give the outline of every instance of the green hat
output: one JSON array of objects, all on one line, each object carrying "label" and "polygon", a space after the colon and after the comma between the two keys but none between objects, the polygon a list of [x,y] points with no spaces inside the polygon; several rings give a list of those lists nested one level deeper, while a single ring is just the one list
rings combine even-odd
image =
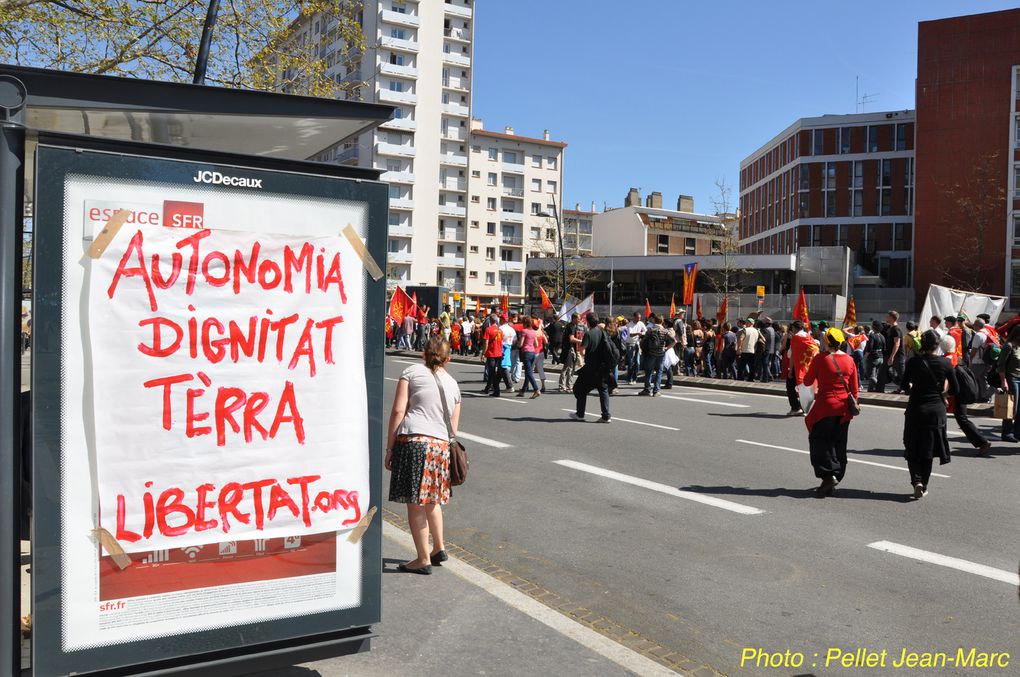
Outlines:
[{"label": "green hat", "polygon": [[958,321],[962,321],[964,322],[969,321],[969,318],[966,313],[965,313],[961,311],[958,315],[957,318]]}]

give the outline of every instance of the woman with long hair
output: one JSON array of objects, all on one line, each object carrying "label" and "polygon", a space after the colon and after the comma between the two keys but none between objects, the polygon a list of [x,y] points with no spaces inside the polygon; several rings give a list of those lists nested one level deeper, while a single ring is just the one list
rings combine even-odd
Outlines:
[{"label": "woman with long hair", "polygon": [[901,385],[910,397],[905,411],[904,434],[905,457],[909,469],[914,498],[919,499],[928,495],[928,486],[934,457],[938,457],[941,464],[949,463],[951,458],[946,426],[947,412],[946,393],[954,395],[959,391],[956,376],[950,360],[936,355],[940,337],[932,330],[927,330],[920,336],[920,348],[906,364]]},{"label": "woman with long hair", "polygon": [[519,344],[519,351],[524,369],[524,382],[516,397],[524,397],[530,384],[533,391],[531,399],[535,399],[541,395],[541,390],[535,378],[534,369],[535,363],[541,347],[539,342],[538,331],[530,317],[524,317],[522,323],[522,329],[518,338]]},{"label": "woman with long hair", "polygon": [[[442,506],[448,502],[451,495],[450,472],[450,430],[456,436],[461,409],[461,396],[458,383],[444,368],[450,359],[450,343],[441,335],[430,338],[426,343],[423,356],[423,364],[411,366],[404,370],[398,382],[389,421],[385,467],[391,471],[389,501],[407,504],[407,517],[416,552],[416,558],[397,567],[401,571],[426,575],[448,558],[444,548]],[[430,534],[433,542],[429,548]]]},{"label": "woman with long hair", "polygon": [[854,415],[849,406],[851,396],[855,401],[859,395],[856,367],[852,358],[844,352],[845,336],[841,330],[833,328],[826,330],[823,338],[828,351],[815,355],[803,378],[803,385],[818,385],[815,400],[805,420],[809,433],[810,458],[816,477],[823,480],[816,491],[818,497],[823,498],[831,495],[845,474],[847,463],[847,450],[849,425]]},{"label": "woman with long hair", "polygon": [[705,335],[700,321],[694,320],[692,332],[692,339],[694,347],[694,376],[702,376],[706,375],[704,354],[705,348]]}]

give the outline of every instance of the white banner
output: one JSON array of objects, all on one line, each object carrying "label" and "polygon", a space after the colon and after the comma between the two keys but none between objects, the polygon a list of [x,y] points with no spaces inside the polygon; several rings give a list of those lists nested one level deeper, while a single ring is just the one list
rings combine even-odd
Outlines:
[{"label": "white banner", "polygon": [[926,299],[919,318],[919,326],[924,330],[928,329],[931,317],[935,315],[944,318],[948,316],[957,316],[962,312],[972,321],[980,314],[988,314],[994,326],[1007,300],[1006,297],[989,295],[953,289],[936,285],[930,285]]},{"label": "white banner", "polygon": [[595,307],[593,294],[581,301],[568,297],[567,301],[563,304],[558,315],[558,319],[569,322],[575,312],[583,318],[588,313],[594,311]]}]

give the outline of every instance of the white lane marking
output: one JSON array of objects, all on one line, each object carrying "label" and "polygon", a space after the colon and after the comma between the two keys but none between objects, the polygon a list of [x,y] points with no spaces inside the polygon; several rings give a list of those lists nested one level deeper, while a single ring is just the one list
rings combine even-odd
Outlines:
[{"label": "white lane marking", "polygon": [[668,399],[715,405],[736,408],[750,408],[750,405],[735,403],[715,401],[689,397],[670,395],[662,395],[662,397]]},{"label": "white lane marking", "polygon": [[412,365],[416,365],[423,364],[422,360],[415,361],[402,359],[398,359],[400,358],[392,360],[395,362]]},{"label": "white lane marking", "polygon": [[502,402],[517,405],[523,405],[527,402],[509,399],[509,396],[492,397],[488,394],[465,392],[461,391],[463,396],[484,398],[490,398]]},{"label": "white lane marking", "polygon": [[501,449],[510,448],[512,445],[495,440],[464,432],[465,431],[458,431],[457,436],[466,440]]},{"label": "white lane marking", "polygon": [[[611,420],[624,422],[673,431],[679,431],[678,428],[656,424],[621,418],[613,416]],[[590,416],[598,418],[601,415],[592,413],[586,413],[586,416]],[[573,412],[576,410],[564,408],[562,411],[567,412]]]},{"label": "white lane marking", "polygon": [[969,573],[1010,584],[1014,586],[1020,585],[1020,575],[1014,572],[999,569],[973,562],[915,548],[887,541],[879,541],[868,544],[868,547],[874,549],[933,564]]},{"label": "white lane marking", "polygon": [[729,397],[739,397],[746,394],[753,394],[750,393],[723,392],[717,389],[700,388],[689,386],[682,386],[674,385],[672,389],[675,390],[682,390],[686,392],[701,394],[702,395],[709,394],[714,397],[718,396]]},{"label": "white lane marking", "polygon": [[[736,442],[750,445],[794,452],[807,455],[811,452],[798,449],[746,440],[741,439],[737,439]],[[860,459],[848,458],[848,462],[868,465],[896,470],[909,471],[905,466],[897,466],[869,461]],[[931,472],[932,476],[944,478],[949,478],[952,476]]]},{"label": "white lane marking", "polygon": [[569,460],[557,460],[552,463],[655,491],[672,496],[685,499],[741,514],[748,515],[765,514],[763,510],[738,503],[694,492],[683,490],[667,485],[623,474],[595,466]]},{"label": "white lane marking", "polygon": [[[652,677],[676,677],[677,673],[664,667],[560,613],[502,582],[451,555],[442,568],[498,599],[509,606],[620,666],[624,669],[637,675]],[[412,553],[415,549],[411,535],[383,521],[383,535]]]}]

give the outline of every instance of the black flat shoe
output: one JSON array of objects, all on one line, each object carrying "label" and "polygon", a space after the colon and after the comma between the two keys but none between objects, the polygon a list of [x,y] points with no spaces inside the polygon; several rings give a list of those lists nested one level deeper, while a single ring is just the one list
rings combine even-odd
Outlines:
[{"label": "black flat shoe", "polygon": [[424,575],[432,575],[432,567],[429,565],[419,568],[411,568],[406,566],[406,565],[402,563],[397,566],[397,570],[402,572],[409,573]]},{"label": "black flat shoe", "polygon": [[436,566],[442,566],[442,563],[449,559],[448,555],[445,550],[440,550],[435,554],[430,556],[431,565]]}]

